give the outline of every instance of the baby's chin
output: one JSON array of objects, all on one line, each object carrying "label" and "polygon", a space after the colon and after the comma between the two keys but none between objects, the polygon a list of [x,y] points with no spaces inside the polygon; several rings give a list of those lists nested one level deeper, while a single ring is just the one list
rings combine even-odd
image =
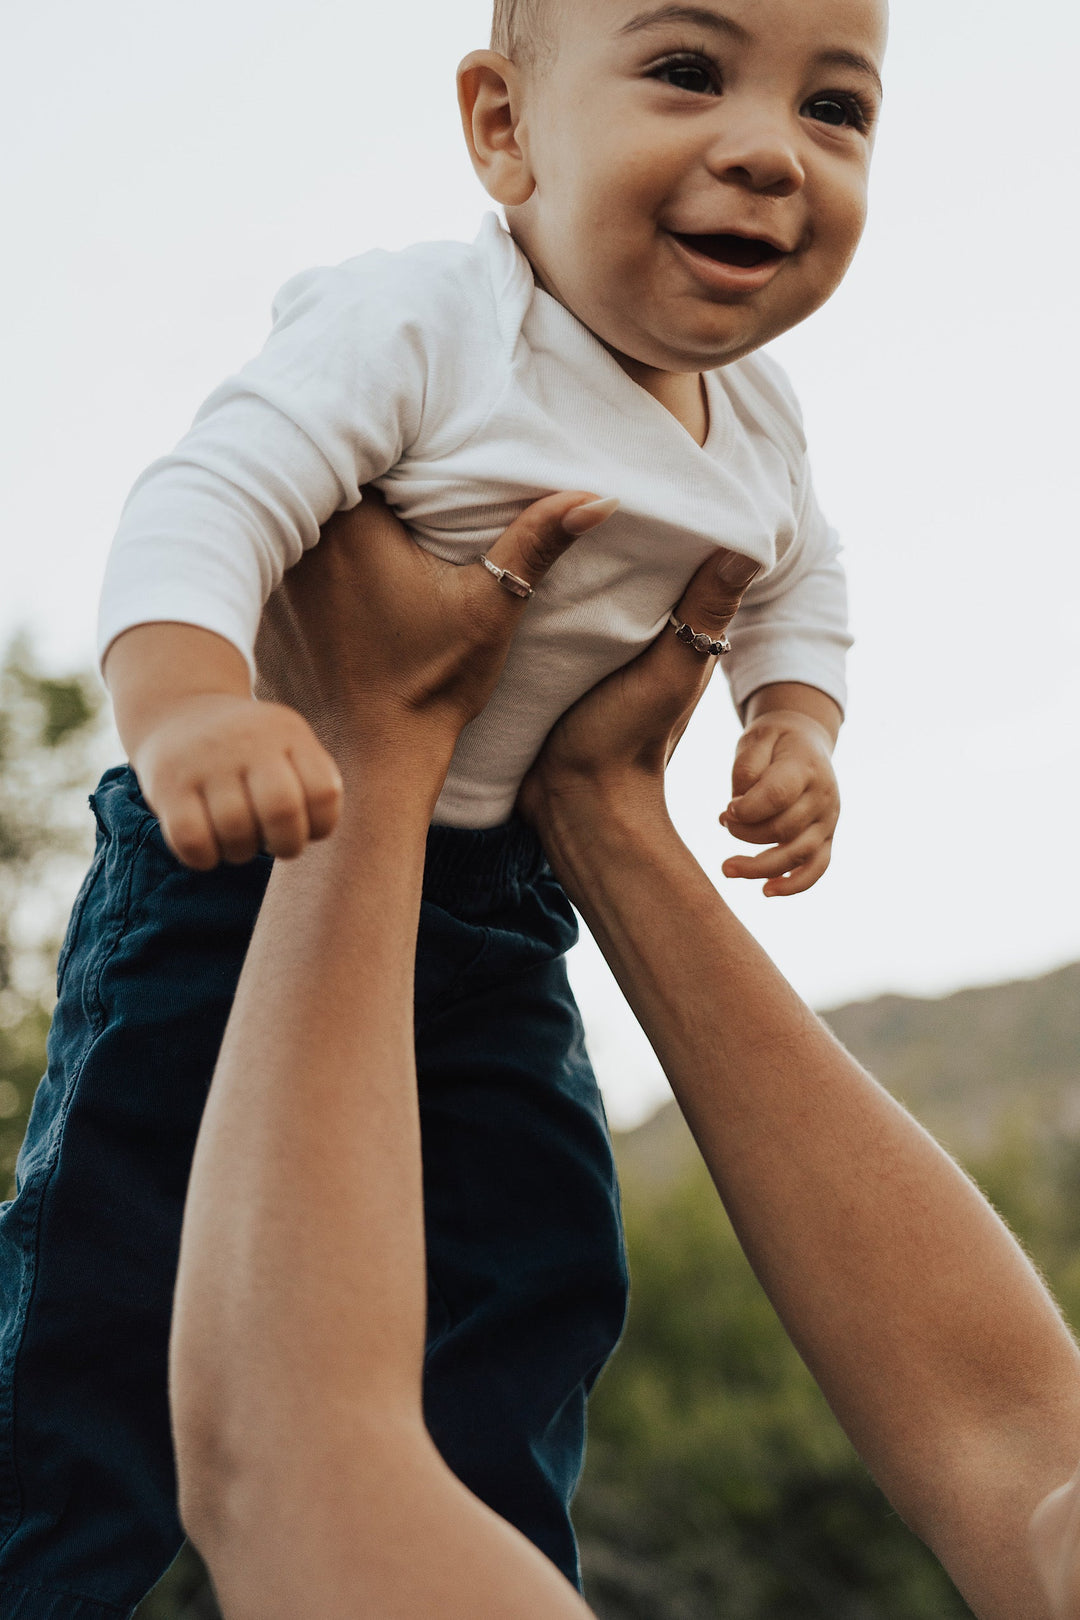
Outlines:
[{"label": "baby's chin", "polygon": [[811,307],[804,307],[804,300],[791,297],[714,301],[698,298],[676,297],[658,301],[655,310],[643,302],[629,308],[613,300],[605,306],[595,303],[589,312],[572,311],[616,357],[623,357],[638,366],[673,374],[701,373],[730,364],[758,350],[802,321],[825,300],[817,299]]},{"label": "baby's chin", "polygon": [[726,322],[725,330],[717,332],[714,325],[702,330],[669,329],[645,330],[637,323],[621,328],[612,323],[606,332],[591,328],[607,349],[628,369],[643,368],[675,375],[699,374],[734,362],[762,347],[786,328],[768,328],[753,321]]},{"label": "baby's chin", "polygon": [[536,284],[580,321],[629,372],[640,369],[677,375],[698,374],[734,362],[773,340],[805,317],[801,311],[756,308],[748,303],[711,303],[701,299],[683,300],[657,299],[653,308],[646,298],[627,303],[621,288],[576,288],[570,276],[562,284],[532,264]]}]

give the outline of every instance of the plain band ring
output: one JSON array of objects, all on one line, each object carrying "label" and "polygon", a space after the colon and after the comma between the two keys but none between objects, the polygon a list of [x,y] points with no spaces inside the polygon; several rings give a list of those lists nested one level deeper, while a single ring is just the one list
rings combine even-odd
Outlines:
[{"label": "plain band ring", "polygon": [[725,634],[716,640],[704,632],[695,632],[688,623],[680,622],[673,611],[666,622],[675,630],[678,639],[702,654],[715,657],[725,656],[731,652],[731,645]]},{"label": "plain band ring", "polygon": [[534,588],[526,581],[513,573],[494,564],[484,553],[478,559],[489,573],[495,577],[503,589],[519,599],[529,599],[534,593]]}]

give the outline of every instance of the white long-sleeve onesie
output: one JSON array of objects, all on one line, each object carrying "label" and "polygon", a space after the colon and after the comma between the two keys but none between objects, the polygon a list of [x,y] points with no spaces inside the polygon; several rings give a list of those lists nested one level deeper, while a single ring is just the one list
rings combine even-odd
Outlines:
[{"label": "white long-sleeve onesie", "polygon": [[580,488],[620,498],[620,512],[558,560],[528,606],[496,692],[461,737],[435,817],[440,823],[474,827],[492,826],[510,815],[520,781],[560,713],[654,639],[698,564],[715,548],[730,546],[764,565],[740,608],[725,666],[737,705],[762,685],[784,680],[812,684],[845,703],[846,595],[837,542],[815,503],[797,404],[781,369],[760,353],[707,374],[710,433],[700,448],[669,412],[627,376],[590,331],[535,284],[529,264],[493,215],[474,244],[429,244],[394,254],[379,252],[293,278],[277,297],[274,328],[262,352],[209,398],[178,448],[143,473],[126,504],[107,567],[99,626],[101,654],[124,629],[163,620],[199,625],[229,639],[250,660],[262,604],[334,511],[354,507],[364,484],[373,483],[428,550],[456,564],[476,559],[527,505],[547,492]]}]

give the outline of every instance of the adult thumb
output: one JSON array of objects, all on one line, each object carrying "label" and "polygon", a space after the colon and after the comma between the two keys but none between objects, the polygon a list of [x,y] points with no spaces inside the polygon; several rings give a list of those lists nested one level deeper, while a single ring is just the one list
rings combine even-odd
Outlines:
[{"label": "adult thumb", "polygon": [[711,556],[699,567],[675,609],[675,617],[691,626],[694,631],[708,634],[713,639],[719,639],[728,628],[737,611],[746,590],[761,570],[761,564],[737,552],[726,550]]},{"label": "adult thumb", "polygon": [[616,498],[598,498],[586,491],[556,493],[537,501],[516,519],[487,553],[489,563],[514,577],[509,582],[511,590],[516,580],[530,587],[535,587],[559,557],[582,536],[606,521],[620,507]]}]

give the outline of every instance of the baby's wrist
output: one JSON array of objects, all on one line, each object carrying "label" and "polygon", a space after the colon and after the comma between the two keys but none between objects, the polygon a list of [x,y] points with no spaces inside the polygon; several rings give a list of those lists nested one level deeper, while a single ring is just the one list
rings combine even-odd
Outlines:
[{"label": "baby's wrist", "polygon": [[805,739],[808,747],[831,760],[837,740],[832,730],[816,717],[797,710],[786,710],[777,709],[762,711],[746,725],[744,736],[764,728],[773,728],[775,733],[795,734]]},{"label": "baby's wrist", "polygon": [[759,688],[745,704],[745,730],[763,722],[782,723],[808,729],[815,726],[824,734],[830,753],[835,746],[844,719],[843,712],[833,698],[818,688],[798,682],[785,682]]}]

